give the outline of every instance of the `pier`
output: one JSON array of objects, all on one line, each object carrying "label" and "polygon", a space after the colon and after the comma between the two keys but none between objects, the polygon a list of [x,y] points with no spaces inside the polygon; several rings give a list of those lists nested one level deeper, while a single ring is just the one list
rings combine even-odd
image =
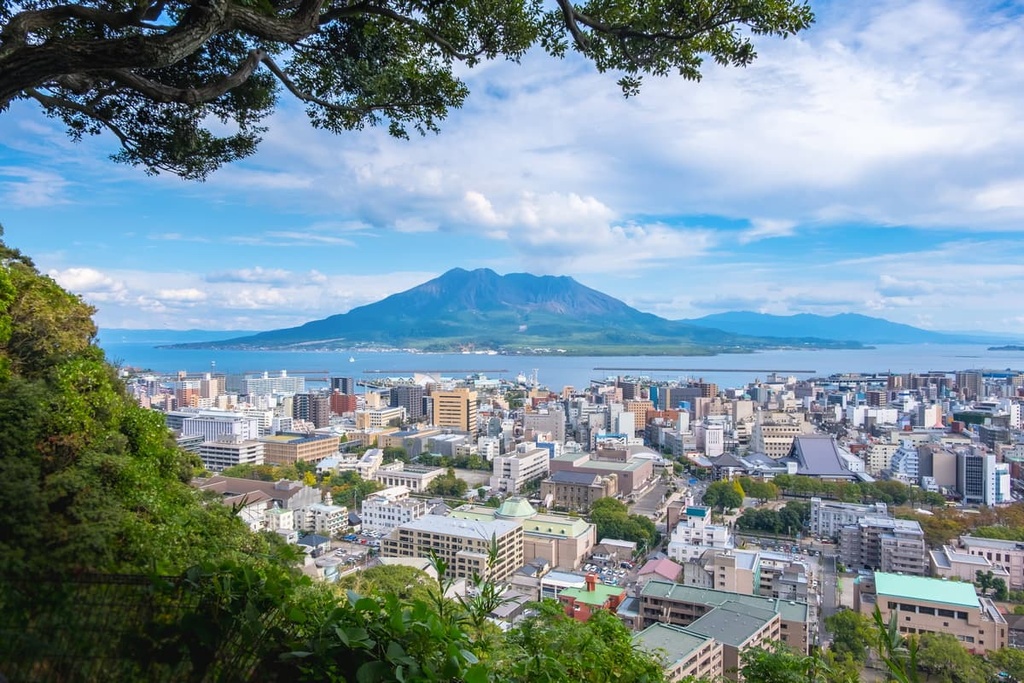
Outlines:
[{"label": "pier", "polygon": [[623,367],[596,367],[591,370],[598,371],[618,371],[641,372],[691,372],[714,373],[765,373],[788,374],[813,374],[818,371],[811,369],[770,369],[748,368],[673,368]]}]

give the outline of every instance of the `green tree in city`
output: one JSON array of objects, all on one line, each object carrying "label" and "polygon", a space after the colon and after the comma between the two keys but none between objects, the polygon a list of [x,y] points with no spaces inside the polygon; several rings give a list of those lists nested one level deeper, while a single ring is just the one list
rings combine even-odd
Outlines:
[{"label": "green tree in city", "polygon": [[955,636],[948,633],[922,633],[919,638],[919,650],[917,664],[920,670],[938,678],[945,683],[971,683],[990,680],[993,674],[992,668],[984,660],[969,653]]},{"label": "green tree in city", "polygon": [[444,475],[438,477],[431,481],[426,490],[433,495],[451,497],[460,497],[464,496],[468,489],[468,484],[463,480],[457,477],[453,468],[449,467]]},{"label": "green tree in city", "polygon": [[1024,651],[1014,648],[1004,648],[997,650],[988,652],[987,657],[989,662],[993,667],[997,673],[1005,672],[1015,681],[1024,681]]},{"label": "green tree in city", "polygon": [[710,507],[717,508],[722,511],[729,509],[736,509],[742,507],[743,501],[745,494],[743,489],[738,481],[730,481],[725,480],[711,483],[706,490],[701,502]]},{"label": "green tree in city", "polygon": [[875,626],[869,618],[856,611],[846,609],[839,611],[825,619],[825,627],[832,636],[831,650],[839,657],[848,656],[860,663],[865,661],[870,647],[875,644],[878,635]]},{"label": "green tree in city", "polygon": [[626,505],[616,499],[607,497],[596,500],[591,508],[589,516],[590,521],[595,524],[598,538],[613,538],[635,542],[649,549],[654,548],[658,541],[658,535],[655,524],[647,517],[640,515],[630,514]]}]

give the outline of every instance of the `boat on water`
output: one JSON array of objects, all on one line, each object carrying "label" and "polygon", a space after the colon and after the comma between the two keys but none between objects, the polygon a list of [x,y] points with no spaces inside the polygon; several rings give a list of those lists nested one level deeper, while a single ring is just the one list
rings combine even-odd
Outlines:
[{"label": "boat on water", "polygon": [[351,356],[350,355],[349,362],[351,363],[355,362],[355,358]]}]

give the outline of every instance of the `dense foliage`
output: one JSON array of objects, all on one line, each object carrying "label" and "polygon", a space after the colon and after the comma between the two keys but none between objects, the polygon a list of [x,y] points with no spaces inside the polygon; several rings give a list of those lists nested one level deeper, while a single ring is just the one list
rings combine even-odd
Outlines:
[{"label": "dense foliage", "polygon": [[797,501],[789,501],[781,509],[757,508],[747,508],[735,523],[738,530],[752,532],[764,532],[772,534],[784,534],[792,536],[803,533],[809,521],[810,515],[810,504]]},{"label": "dense foliage", "polygon": [[741,508],[746,494],[739,481],[722,480],[712,483],[706,489],[702,499],[703,504],[720,510]]},{"label": "dense foliage", "polygon": [[815,496],[834,499],[845,502],[883,502],[891,505],[922,504],[934,506],[945,506],[946,500],[941,494],[930,492],[892,480],[883,480],[871,482],[828,481],[813,477],[783,474],[775,477],[773,483],[785,494],[797,496]]},{"label": "dense foliage", "polygon": [[748,66],[755,58],[753,35],[789,36],[809,26],[814,16],[807,5],[797,0],[631,0],[545,3],[538,0],[361,1],[329,0],[210,0],[70,1],[61,0],[0,0],[0,112],[16,99],[32,100],[49,115],[63,120],[74,139],[108,130],[122,143],[117,160],[193,178],[202,178],[220,165],[252,154],[264,129],[260,122],[275,109],[279,93],[286,92],[304,104],[312,125],[337,133],[385,123],[393,136],[436,130],[450,109],[461,106],[469,92],[459,73],[483,60],[518,60],[534,45],[557,58],[574,49],[602,71],[616,71],[625,95],[637,93],[643,74],[699,79],[705,58],[723,65]]},{"label": "dense foliage", "polygon": [[453,468],[448,468],[444,474],[432,480],[427,487],[427,492],[434,495],[460,498],[465,495],[468,490],[468,484],[463,480],[458,478]]},{"label": "dense foliage", "polygon": [[617,499],[605,497],[595,501],[590,510],[589,519],[595,525],[598,539],[608,538],[625,540],[637,543],[639,547],[653,549],[659,541],[659,535],[652,520],[642,515],[630,514],[626,505]]}]

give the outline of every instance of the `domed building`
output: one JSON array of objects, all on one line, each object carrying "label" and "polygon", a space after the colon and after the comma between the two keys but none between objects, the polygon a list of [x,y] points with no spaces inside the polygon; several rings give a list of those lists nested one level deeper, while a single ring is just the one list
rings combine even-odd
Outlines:
[{"label": "domed building", "polygon": [[577,569],[591,553],[596,542],[596,527],[582,518],[559,514],[539,513],[526,498],[514,496],[505,500],[497,509],[484,506],[467,504],[454,509],[450,516],[454,518],[483,521],[498,520],[516,522],[522,525],[524,537],[524,561],[528,563],[538,558],[546,560],[551,566],[566,569]]}]

